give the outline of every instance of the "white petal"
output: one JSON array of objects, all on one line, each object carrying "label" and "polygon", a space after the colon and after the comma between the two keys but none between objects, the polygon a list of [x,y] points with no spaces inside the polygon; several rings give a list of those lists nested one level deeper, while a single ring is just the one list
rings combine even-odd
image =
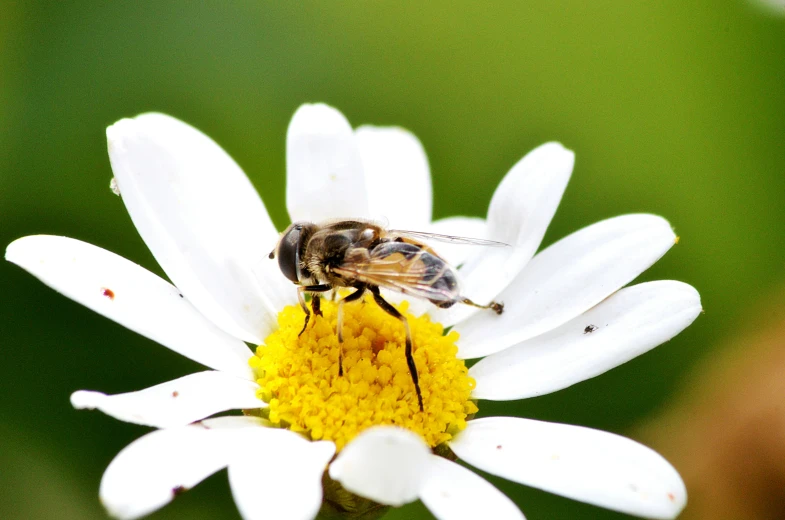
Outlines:
[{"label": "white petal", "polygon": [[409,430],[397,427],[378,426],[367,429],[352,440],[340,453],[329,469],[329,474],[332,479],[341,483],[345,489],[358,495],[386,505],[399,506],[416,500],[429,465],[430,450],[421,438]]},{"label": "white petal", "polygon": [[349,217],[369,218],[369,210],[365,179],[359,152],[353,131],[347,120],[338,110],[323,104],[302,105],[294,115],[288,129],[286,148],[287,174],[287,207],[292,221],[302,220],[316,222],[334,218]]},{"label": "white petal", "polygon": [[[484,239],[488,238],[487,222],[483,219],[475,217],[462,217],[458,216],[438,220],[433,222],[423,230],[434,233],[462,237]],[[457,267],[464,263],[469,256],[479,251],[478,246],[437,242],[429,243],[440,256],[447,260],[450,265]]]},{"label": "white petal", "polygon": [[131,262],[101,248],[71,238],[43,235],[20,238],[8,246],[5,259],[17,264],[57,291],[128,328],[204,365],[248,379],[255,377],[247,362],[252,353],[243,342],[230,336],[211,323],[180,295],[177,289],[154,274]]},{"label": "white petal", "polygon": [[78,409],[98,409],[106,414],[123,421],[160,428],[183,426],[222,411],[237,409],[254,409],[268,406],[256,397],[257,384],[222,372],[202,372],[193,374],[139,391],[114,395],[109,395],[92,391],[77,391],[71,395],[71,404]]},{"label": "white petal", "polygon": [[[461,270],[463,281],[462,294],[478,303],[488,303],[517,276],[537,250],[557,208],[572,172],[575,154],[558,143],[547,143],[530,152],[513,167],[497,188],[489,206],[487,221],[487,238],[509,244],[508,248],[482,248],[472,253]],[[443,314],[442,323],[454,323],[477,312],[476,308],[458,304]]]},{"label": "white petal", "polygon": [[233,496],[242,517],[246,520],[268,519],[307,520],[314,518],[320,509],[322,498],[322,476],[336,448],[332,442],[309,442],[286,431],[280,431],[290,435],[273,437],[269,431],[256,432],[247,440],[253,448],[229,464],[229,480]]},{"label": "white petal", "polygon": [[[102,478],[99,494],[102,502],[112,516],[123,519],[137,518],[153,512],[169,502],[178,494],[194,486],[210,475],[226,466],[240,447],[245,430],[252,428],[263,429],[260,421],[231,421],[223,428],[208,427],[206,422],[187,426],[154,431],[134,441],[121,451],[109,465]],[[216,419],[212,423],[217,426],[223,421]]]},{"label": "white petal", "polygon": [[428,161],[422,144],[412,133],[402,128],[388,127],[360,126],[355,132],[364,170],[371,214],[375,220],[385,221],[391,228],[423,231],[431,221],[432,201],[432,188]]},{"label": "white petal", "polygon": [[589,309],[635,278],[665,254],[675,242],[675,236],[668,222],[658,216],[642,214],[622,216],[599,222],[570,235],[538,254],[520,275],[497,298],[505,304],[504,313],[500,317],[487,310],[454,327],[461,335],[459,356],[473,358],[493,353],[557,327]]},{"label": "white petal", "polygon": [[266,420],[259,417],[240,415],[234,416],[224,416],[202,420],[198,424],[208,429],[217,430],[246,430],[262,426],[269,428],[273,424]]},{"label": "white petal", "polygon": [[524,516],[514,503],[494,486],[475,473],[453,462],[431,454],[431,462],[427,480],[424,482],[420,497],[424,504],[438,520],[475,520],[481,518],[489,518],[501,520],[523,520]]},{"label": "white petal", "polygon": [[656,281],[622,289],[582,315],[553,330],[483,359],[471,368],[469,373],[477,381],[473,396],[480,399],[503,400],[522,399],[551,393],[599,375],[640,355],[672,338],[690,325],[701,312],[700,296],[695,289],[684,283],[673,281]]},{"label": "white petal", "polygon": [[470,421],[466,429],[449,444],[459,458],[487,472],[524,484],[602,507],[643,517],[668,519],[676,517],[686,504],[686,489],[676,470],[662,457],[652,450],[632,440],[613,434],[587,428],[508,417],[492,417]]},{"label": "white petal", "polygon": [[[161,114],[144,114],[132,119],[121,120],[107,129],[110,161],[121,195],[135,226],[154,256],[171,280],[202,313],[227,332],[246,341],[258,344],[275,325],[275,317],[281,301],[291,299],[290,288],[267,255],[275,246],[278,235],[261,200],[242,170],[219,146],[201,132],[178,120]],[[257,273],[260,269],[266,277],[261,287]]]}]

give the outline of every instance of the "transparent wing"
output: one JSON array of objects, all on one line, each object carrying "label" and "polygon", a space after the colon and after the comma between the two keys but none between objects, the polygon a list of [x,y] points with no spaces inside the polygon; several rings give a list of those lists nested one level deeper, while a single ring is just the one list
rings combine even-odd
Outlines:
[{"label": "transparent wing", "polygon": [[439,302],[455,301],[459,293],[456,275],[453,269],[439,257],[416,245],[403,242],[388,242],[374,248],[370,252],[366,249],[351,250],[347,252],[346,261],[334,269],[337,274],[369,284],[416,297]]},{"label": "transparent wing", "polygon": [[510,245],[502,242],[484,239],[456,236],[434,233],[417,231],[403,230],[390,230],[386,233],[393,237],[410,238],[414,240],[429,240],[448,243],[457,244],[474,245],[492,247],[510,247]]}]

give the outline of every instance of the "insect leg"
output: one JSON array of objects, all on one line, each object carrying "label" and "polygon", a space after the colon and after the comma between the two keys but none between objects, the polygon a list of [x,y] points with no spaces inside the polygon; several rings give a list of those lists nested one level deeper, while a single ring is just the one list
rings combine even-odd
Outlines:
[{"label": "insect leg", "polygon": [[[305,301],[304,295],[305,293],[322,292],[328,291],[332,289],[331,285],[323,284],[318,285],[302,286],[298,287],[298,301],[305,314],[305,319],[303,327],[298,336],[299,337],[306,329],[310,319],[311,313]],[[321,315],[320,306],[312,300],[312,304],[314,307],[314,312],[317,316]],[[318,299],[319,297],[315,295],[312,297]]]},{"label": "insect leg", "polygon": [[317,316],[323,316],[320,306],[321,301],[321,297],[315,294],[312,294],[311,303],[313,314]]},{"label": "insect leg", "polygon": [[343,376],[343,369],[342,365],[343,355],[342,349],[343,337],[342,329],[343,321],[343,307],[344,303],[348,303],[359,299],[365,292],[365,287],[363,286],[356,287],[355,292],[343,298],[338,302],[337,321],[337,334],[339,342],[339,376]]},{"label": "insect leg", "polygon": [[494,311],[498,315],[502,315],[504,308],[504,303],[498,303],[493,301],[486,305],[478,304],[469,299],[464,297],[460,297],[459,301],[464,304],[484,309],[490,309]]},{"label": "insect leg", "polygon": [[405,316],[404,316],[381,296],[379,288],[375,286],[370,286],[369,288],[373,295],[376,302],[385,312],[398,319],[404,324],[406,336],[405,356],[416,391],[420,411],[424,411],[423,402],[419,382],[419,378],[412,352],[412,340],[410,327]]}]

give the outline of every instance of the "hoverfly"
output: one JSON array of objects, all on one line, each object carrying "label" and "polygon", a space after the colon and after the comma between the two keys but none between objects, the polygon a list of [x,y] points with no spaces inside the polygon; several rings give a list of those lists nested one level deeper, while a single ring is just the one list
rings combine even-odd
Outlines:
[{"label": "hoverfly", "polygon": [[[305,293],[311,294],[312,313],[321,316],[319,294],[341,287],[356,289],[338,302],[337,331],[338,341],[342,343],[343,305],[360,299],[369,290],[375,301],[383,310],[403,323],[406,333],[405,356],[415,388],[420,410],[424,410],[418,375],[413,356],[411,331],[407,319],[379,294],[381,288],[428,300],[440,308],[449,308],[457,302],[503,313],[503,303],[493,302],[483,306],[460,294],[456,270],[419,239],[490,246],[507,246],[499,242],[412,231],[386,230],[381,226],[362,220],[340,220],[319,224],[304,222],[293,222],[283,233],[276,247],[269,255],[270,259],[278,258],[279,267],[284,275],[298,286],[298,301],[305,314],[305,322],[300,334],[306,330],[311,314],[305,299]],[[343,374],[342,351],[339,355],[339,375]]]}]

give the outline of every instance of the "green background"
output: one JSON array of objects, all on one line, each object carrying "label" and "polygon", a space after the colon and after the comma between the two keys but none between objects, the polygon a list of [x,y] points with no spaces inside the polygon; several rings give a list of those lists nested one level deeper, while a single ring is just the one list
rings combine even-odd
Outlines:
[{"label": "green background", "polygon": [[[603,376],[549,396],[514,403],[481,405],[481,415],[521,415],[627,433],[689,386],[691,370],[741,327],[750,310],[782,283],[785,218],[785,18],[767,17],[742,0],[693,1],[689,0],[588,2],[563,0],[519,2],[247,2],[235,3],[149,2],[3,2],[0,6],[0,245],[33,233],[61,234],[94,243],[160,272],[132,225],[121,201],[110,192],[104,128],[120,118],[155,109],[179,117],[216,139],[248,173],[280,228],[284,225],[285,130],[292,113],[303,102],[324,101],[342,110],[353,124],[402,125],[418,135],[429,154],[435,191],[435,216],[483,215],[497,182],[523,154],[547,140],[559,140],[578,154],[573,178],[546,237],[546,244],[600,219],[630,212],[653,212],[667,217],[683,240],[642,279],[673,278],[691,283],[700,291],[706,313],[678,338]],[[0,518],[106,518],[96,494],[104,467],[121,448],[147,430],[94,412],[74,411],[67,400],[72,391],[85,388],[114,393],[142,388],[192,372],[196,365],[60,296],[12,264],[0,263],[0,347]],[[237,518],[224,473],[219,473],[150,518]],[[532,520],[552,518],[627,518],[623,516],[494,478]],[[430,517],[421,503],[392,512],[387,518]]]}]

